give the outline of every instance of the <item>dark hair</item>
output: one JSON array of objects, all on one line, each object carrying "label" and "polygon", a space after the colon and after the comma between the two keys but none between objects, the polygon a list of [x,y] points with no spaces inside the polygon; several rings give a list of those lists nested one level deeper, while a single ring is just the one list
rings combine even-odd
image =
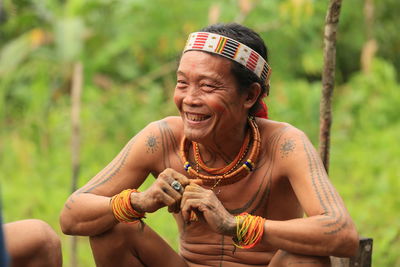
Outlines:
[{"label": "dark hair", "polygon": [[[222,35],[233,39],[237,41],[246,45],[254,50],[264,58],[268,63],[268,50],[263,40],[257,33],[250,29],[246,27],[236,23],[230,23],[226,24],[216,24],[208,26],[199,31],[214,33]],[[261,91],[259,99],[264,95],[269,95],[269,83],[265,84],[260,78],[251,71],[244,66],[237,62],[233,61],[232,60],[231,71],[235,78],[238,84],[240,92],[245,92],[255,81],[261,85]],[[254,115],[256,111],[260,108],[257,100],[254,106],[250,109],[249,114]]]}]

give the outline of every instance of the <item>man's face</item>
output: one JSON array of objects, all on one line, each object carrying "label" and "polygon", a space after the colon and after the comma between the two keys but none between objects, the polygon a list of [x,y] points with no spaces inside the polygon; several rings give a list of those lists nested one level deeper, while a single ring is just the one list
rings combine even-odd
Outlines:
[{"label": "man's face", "polygon": [[231,72],[231,61],[220,56],[198,51],[187,51],[182,57],[177,72],[177,84],[175,89],[174,98],[175,103],[179,110],[183,121],[185,134],[188,139],[199,142],[203,141],[220,139],[224,135],[232,134],[231,130],[238,130],[234,127],[242,126],[243,118],[246,118],[247,110],[244,108],[245,94],[239,94],[237,87],[237,83]]}]

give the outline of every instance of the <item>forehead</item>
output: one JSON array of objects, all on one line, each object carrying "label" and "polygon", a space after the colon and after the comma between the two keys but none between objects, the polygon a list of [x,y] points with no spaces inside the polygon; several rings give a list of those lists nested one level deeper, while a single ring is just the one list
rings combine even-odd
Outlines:
[{"label": "forehead", "polygon": [[196,75],[213,76],[227,78],[233,78],[231,71],[231,62],[230,60],[220,56],[201,51],[186,51],[182,56],[179,65],[178,69],[178,73],[181,73],[185,75]]}]

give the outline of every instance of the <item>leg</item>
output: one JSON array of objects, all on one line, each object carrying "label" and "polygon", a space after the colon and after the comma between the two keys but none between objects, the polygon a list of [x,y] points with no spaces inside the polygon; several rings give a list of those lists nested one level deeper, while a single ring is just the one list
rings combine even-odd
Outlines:
[{"label": "leg", "polygon": [[97,236],[90,237],[90,242],[97,267],[119,266],[121,267],[130,266],[157,266],[186,267],[187,265],[183,258],[179,255],[156,233],[144,223],[126,224],[120,223],[108,231]]},{"label": "leg", "polygon": [[6,246],[11,259],[11,267],[16,267],[21,266],[28,267],[57,267],[62,266],[61,245],[59,237],[49,225],[41,220],[29,219],[5,224],[4,227]]},{"label": "leg", "polygon": [[278,250],[273,257],[269,265],[271,267],[283,267],[287,266],[294,267],[299,266],[304,267],[308,266],[313,267],[327,267],[331,266],[330,259],[328,256],[324,257],[318,256],[312,256],[302,255],[286,252],[287,251]]}]

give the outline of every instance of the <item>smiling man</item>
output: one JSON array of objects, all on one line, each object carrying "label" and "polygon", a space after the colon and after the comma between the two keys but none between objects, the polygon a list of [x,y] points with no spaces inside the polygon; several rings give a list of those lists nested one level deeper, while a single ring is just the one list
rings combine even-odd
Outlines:
[{"label": "smiling man", "polygon": [[[65,234],[89,236],[95,260],[98,266],[305,266],[330,266],[329,256],[352,256],[358,247],[358,236],[353,223],[339,195],[330,182],[317,153],[304,133],[289,124],[266,119],[266,110],[261,100],[264,95],[269,93],[269,78],[271,71],[264,42],[254,31],[237,24],[218,24],[210,26],[190,35],[179,63],[174,99],[181,117],[170,117],[151,123],[133,138],[110,164],[83,187],[71,195],[61,214],[61,226]],[[145,212],[154,212],[166,206],[173,215],[179,228],[180,240],[180,249],[178,254],[159,236],[145,224]],[[156,178],[150,187],[141,193],[136,190],[151,173]]]}]

